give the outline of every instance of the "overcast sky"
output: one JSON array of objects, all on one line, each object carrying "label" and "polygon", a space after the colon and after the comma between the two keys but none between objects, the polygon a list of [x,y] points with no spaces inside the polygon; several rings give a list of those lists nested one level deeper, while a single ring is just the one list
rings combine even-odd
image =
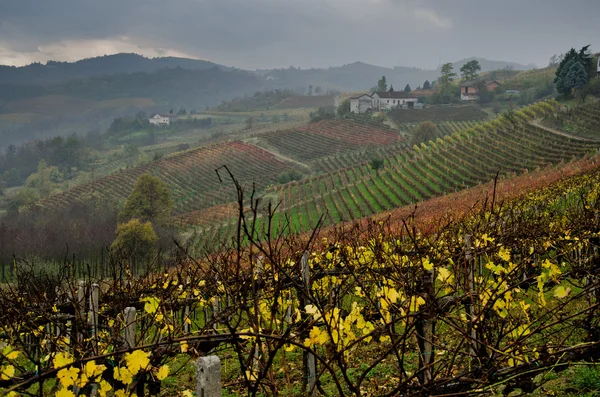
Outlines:
[{"label": "overcast sky", "polygon": [[136,52],[150,57],[169,55],[196,58],[247,69],[285,67],[326,67],[360,61],[383,66],[403,65],[434,69],[438,64],[473,56],[545,66],[552,54],[589,44],[595,52],[600,52],[600,0],[299,0],[0,0],[0,64],[21,65],[36,61],[59,60],[73,61],[82,58],[122,52]]}]

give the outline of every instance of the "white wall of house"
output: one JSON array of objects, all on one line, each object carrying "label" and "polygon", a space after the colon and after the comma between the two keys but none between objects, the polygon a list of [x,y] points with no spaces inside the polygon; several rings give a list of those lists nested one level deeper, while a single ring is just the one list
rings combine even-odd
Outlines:
[{"label": "white wall of house", "polygon": [[369,95],[364,95],[358,98],[350,98],[350,111],[353,113],[363,113],[368,110],[373,108],[373,104],[372,99]]},{"label": "white wall of house", "polygon": [[387,110],[394,109],[398,107],[410,103],[408,102],[417,103],[419,98],[380,98],[378,94],[374,93],[373,96],[373,108],[380,110]]},{"label": "white wall of house", "polygon": [[169,117],[165,117],[158,114],[156,114],[156,115],[149,119],[149,123],[152,125],[160,126],[161,125],[170,125],[170,121]]}]

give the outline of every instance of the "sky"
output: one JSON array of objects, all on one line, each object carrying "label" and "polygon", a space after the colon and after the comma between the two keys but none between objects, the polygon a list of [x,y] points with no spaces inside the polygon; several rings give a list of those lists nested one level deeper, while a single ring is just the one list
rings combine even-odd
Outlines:
[{"label": "sky", "polygon": [[358,61],[389,67],[398,65],[434,69],[440,64],[474,56],[546,67],[550,56],[591,43],[594,52],[600,52],[600,0],[147,0],[0,0],[0,64],[17,66],[50,60],[69,61],[122,52],[133,52],[147,56],[179,56],[206,60],[246,69],[284,68],[292,66],[304,68],[338,66]]}]

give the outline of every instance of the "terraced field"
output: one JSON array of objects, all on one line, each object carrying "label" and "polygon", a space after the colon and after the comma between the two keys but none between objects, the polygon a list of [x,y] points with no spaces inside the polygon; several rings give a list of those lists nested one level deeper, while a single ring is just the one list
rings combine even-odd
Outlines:
[{"label": "terraced field", "polygon": [[[292,231],[307,231],[315,226],[320,216],[324,216],[324,224],[330,224],[357,219],[469,187],[492,180],[498,171],[501,175],[518,174],[540,167],[544,167],[566,161],[597,150],[600,146],[600,140],[594,141],[579,139],[557,134],[532,124],[533,120],[553,111],[553,106],[543,103],[516,112],[513,119],[504,117],[450,134],[426,145],[407,151],[398,147],[382,148],[378,152],[385,161],[385,166],[376,174],[366,162],[355,166],[338,167],[333,171],[288,184],[267,189],[266,197],[281,204],[281,212],[273,219],[276,230],[287,224]],[[233,236],[235,225],[221,223],[205,226],[198,230],[196,245],[211,244]],[[264,228],[263,219],[259,217],[257,229]]]},{"label": "terraced field", "polygon": [[43,208],[60,209],[88,195],[96,195],[120,201],[124,200],[131,192],[136,181],[140,175],[147,172],[156,176],[168,184],[174,204],[174,215],[181,215],[233,201],[235,197],[234,186],[228,178],[224,178],[224,182],[220,183],[215,170],[225,163],[241,182],[255,182],[258,189],[262,189],[275,180],[278,175],[288,169],[289,165],[268,152],[257,147],[237,141],[230,141],[183,152],[147,165],[115,173],[90,183],[78,186],[63,193],[49,197],[39,203]]},{"label": "terraced field", "polygon": [[381,125],[370,123],[363,123],[345,120],[339,121],[327,120],[309,124],[305,127],[289,130],[275,131],[259,135],[257,144],[273,149],[289,157],[308,163],[323,157],[327,157],[333,154],[380,146],[394,145],[399,143],[402,139],[398,132],[390,128]]}]

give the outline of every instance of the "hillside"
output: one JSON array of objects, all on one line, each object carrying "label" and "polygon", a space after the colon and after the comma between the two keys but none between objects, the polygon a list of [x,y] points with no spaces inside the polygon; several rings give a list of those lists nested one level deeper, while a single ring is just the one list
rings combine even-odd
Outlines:
[{"label": "hillside", "polygon": [[[590,140],[554,132],[536,125],[536,120],[553,112],[554,107],[545,104],[531,106],[519,112],[514,120],[505,117],[457,131],[411,150],[406,150],[401,147],[376,147],[366,159],[352,152],[328,157],[318,162],[323,174],[311,176],[303,180],[269,188],[265,197],[280,204],[281,212],[274,221],[275,225],[289,221],[290,230],[298,232],[311,230],[316,224],[321,214],[325,225],[333,225],[341,222],[359,219],[406,205],[416,203],[493,180],[496,174],[504,177],[559,163],[594,152],[600,147],[600,139]],[[231,233],[233,229],[221,226],[222,220],[205,236],[200,235],[197,245],[202,246]],[[377,171],[372,170],[368,160],[373,157],[384,159],[384,167]],[[594,121],[593,116],[581,115],[580,122],[588,124]],[[596,106],[589,110],[594,115],[600,113],[600,107]]]},{"label": "hillside", "polygon": [[54,195],[40,202],[39,207],[44,210],[59,211],[69,208],[73,203],[91,196],[102,197],[115,202],[123,202],[131,192],[136,181],[142,173],[149,173],[158,177],[166,183],[171,193],[171,197],[174,203],[173,215],[182,214],[232,201],[235,197],[234,186],[223,169],[221,173],[224,182],[220,182],[215,170],[226,164],[233,174],[242,182],[250,184],[255,183],[258,189],[262,189],[276,180],[277,176],[291,167],[270,153],[254,146],[237,141],[229,141],[223,143],[207,146],[178,153],[148,165],[120,171],[90,183],[81,185],[60,194]]},{"label": "hillside", "polygon": [[36,63],[21,67],[0,66],[0,84],[46,85],[59,83],[74,79],[80,79],[100,76],[108,74],[128,74],[140,72],[151,73],[166,68],[174,68],[179,67],[190,70],[203,70],[215,67],[222,69],[230,69],[212,62],[185,58],[167,57],[149,58],[139,55],[122,53],[113,55],[108,55],[85,59],[74,62],[62,62],[50,61],[45,64]]}]

